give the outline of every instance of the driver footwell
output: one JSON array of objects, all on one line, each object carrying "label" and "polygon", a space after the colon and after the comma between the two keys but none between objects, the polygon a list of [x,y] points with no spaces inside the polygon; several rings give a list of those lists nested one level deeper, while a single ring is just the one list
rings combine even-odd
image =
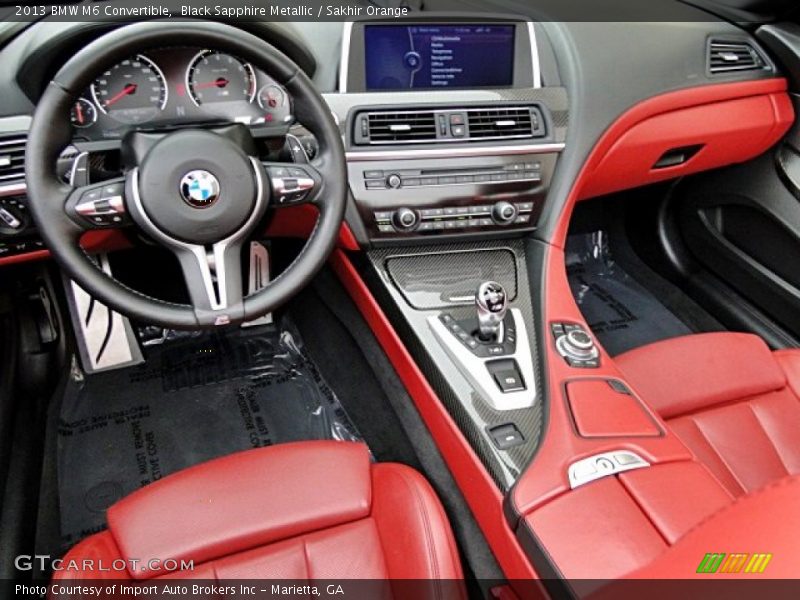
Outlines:
[{"label": "driver footwell", "polygon": [[105,527],[105,510],[120,498],[166,475],[210,459],[246,449],[294,441],[320,439],[362,439],[337,398],[307,354],[294,325],[284,317],[280,327],[264,326],[221,333],[183,334],[164,343],[145,348],[146,362],[142,365],[85,377],[71,376],[62,404],[58,432],[58,472],[63,548]]}]

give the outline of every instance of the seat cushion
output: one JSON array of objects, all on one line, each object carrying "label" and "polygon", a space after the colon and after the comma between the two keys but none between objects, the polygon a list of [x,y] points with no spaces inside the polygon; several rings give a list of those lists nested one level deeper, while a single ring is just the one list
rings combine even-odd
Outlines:
[{"label": "seat cushion", "polygon": [[735,497],[758,489],[771,482],[800,472],[800,351],[788,350],[772,353],[760,338],[752,335],[733,333],[713,333],[676,338],[642,347],[619,356],[615,360],[631,385],[666,421],[669,426]]},{"label": "seat cushion", "polygon": [[[287,444],[241,452],[187,469],[142,488],[111,507],[108,512],[108,530],[84,540],[69,551],[62,564],[95,565],[95,569],[57,570],[56,579],[117,577],[144,579],[163,576],[202,579],[274,578],[279,579],[323,579],[328,578],[450,580],[463,579],[457,548],[442,507],[429,484],[414,470],[399,464],[371,464],[367,447],[359,443],[319,441]],[[122,559],[127,570],[97,571],[96,567]]]}]

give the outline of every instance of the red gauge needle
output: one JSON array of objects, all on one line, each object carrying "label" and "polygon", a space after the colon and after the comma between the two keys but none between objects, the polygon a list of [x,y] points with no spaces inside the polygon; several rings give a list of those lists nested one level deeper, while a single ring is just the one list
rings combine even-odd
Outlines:
[{"label": "red gauge needle", "polygon": [[121,91],[105,102],[106,107],[110,106],[129,94],[133,94],[137,89],[137,84],[127,84]]},{"label": "red gauge needle", "polygon": [[82,125],[84,123],[83,112],[82,107],[80,102],[79,101],[76,105],[77,118],[78,124]]},{"label": "red gauge needle", "polygon": [[221,77],[213,81],[200,83],[196,83],[192,86],[196,89],[200,89],[210,87],[214,87],[223,88],[227,86],[229,82],[227,79]]}]

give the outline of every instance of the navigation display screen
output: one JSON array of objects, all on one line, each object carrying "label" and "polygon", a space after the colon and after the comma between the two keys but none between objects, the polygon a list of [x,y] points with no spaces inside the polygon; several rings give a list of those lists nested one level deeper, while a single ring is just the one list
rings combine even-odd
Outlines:
[{"label": "navigation display screen", "polygon": [[513,83],[515,25],[454,24],[450,25],[419,24],[402,26],[392,25],[365,25],[366,90],[397,90],[490,87],[510,87]]}]

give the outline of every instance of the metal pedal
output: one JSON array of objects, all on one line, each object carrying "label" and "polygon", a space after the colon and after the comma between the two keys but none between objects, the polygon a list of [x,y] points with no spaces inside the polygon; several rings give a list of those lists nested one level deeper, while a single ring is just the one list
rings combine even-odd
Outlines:
[{"label": "metal pedal", "polygon": [[[84,371],[88,374],[131,366],[145,362],[142,353],[130,322],[127,318],[112,310],[87,293],[72,280],[67,279],[66,284],[69,309],[77,340],[79,353]],[[102,270],[110,275],[111,271],[107,256],[101,253],[95,258]]]},{"label": "metal pedal", "polygon": [[[248,296],[264,288],[270,282],[270,274],[269,253],[266,247],[260,242],[253,241],[250,245],[249,260]],[[249,322],[242,323],[241,327],[248,327],[273,323],[272,313],[268,313]]]}]

